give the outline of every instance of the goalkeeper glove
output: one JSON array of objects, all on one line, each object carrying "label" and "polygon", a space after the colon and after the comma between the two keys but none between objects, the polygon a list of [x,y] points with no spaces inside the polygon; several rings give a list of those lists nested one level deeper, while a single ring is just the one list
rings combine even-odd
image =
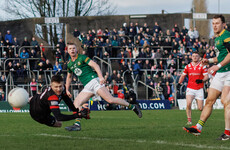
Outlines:
[{"label": "goalkeeper glove", "polygon": [[197,79],[196,82],[198,84],[203,83],[203,80],[199,79]]}]

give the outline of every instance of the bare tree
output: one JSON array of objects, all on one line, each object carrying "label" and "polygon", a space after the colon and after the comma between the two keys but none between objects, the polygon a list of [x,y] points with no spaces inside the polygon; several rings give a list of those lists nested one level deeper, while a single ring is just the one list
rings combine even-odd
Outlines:
[{"label": "bare tree", "polygon": [[[20,18],[22,19],[26,18],[39,17],[68,17],[77,16],[100,15],[110,15],[115,13],[116,7],[109,1],[111,0],[13,0],[7,2],[7,7],[5,7],[5,11],[12,15],[16,18]],[[46,41],[51,44],[55,44],[57,43],[58,35],[64,35],[64,25],[60,23],[60,28],[59,28],[55,25],[46,25],[38,26],[35,31],[40,31],[40,37]]]}]

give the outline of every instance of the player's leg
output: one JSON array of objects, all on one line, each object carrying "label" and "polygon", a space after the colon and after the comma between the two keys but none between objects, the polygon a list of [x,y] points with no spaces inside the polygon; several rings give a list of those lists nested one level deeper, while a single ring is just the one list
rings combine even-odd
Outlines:
[{"label": "player's leg", "polygon": [[198,100],[196,100],[197,104],[198,110],[202,111],[204,106],[203,106],[204,104],[203,100],[196,99]]},{"label": "player's leg", "polygon": [[[79,93],[77,97],[75,98],[74,102],[74,106],[80,110],[81,110],[83,104],[87,102],[94,94],[90,92],[83,92],[87,90],[84,89],[83,91]],[[81,129],[81,118],[76,118],[75,121],[74,125],[65,127],[66,130],[71,131],[80,131]]]},{"label": "player's leg", "polygon": [[134,104],[130,104],[124,100],[122,99],[113,97],[107,89],[107,88],[103,86],[102,88],[101,86],[101,88],[97,90],[97,94],[99,95],[105,100],[109,103],[113,104],[117,104],[128,107],[130,109],[134,111],[138,116],[140,119],[142,116],[142,114],[140,109],[138,105]]},{"label": "player's leg", "polygon": [[224,134],[223,134],[217,139],[220,140],[229,140],[230,138],[230,86],[224,86],[223,91],[222,89],[221,101],[224,106],[225,123],[225,130]]},{"label": "player's leg", "polygon": [[128,107],[129,105],[129,103],[122,99],[113,97],[110,93],[106,88],[107,87],[101,87],[97,92],[98,96],[99,95],[105,100],[109,103],[112,104],[117,104]]},{"label": "player's leg", "polygon": [[200,135],[200,133],[202,129],[202,128],[209,117],[211,115],[212,111],[213,105],[216,101],[216,99],[220,96],[221,92],[220,91],[213,88],[210,88],[209,91],[208,96],[206,100],[206,102],[201,114],[200,119],[196,125],[197,126],[193,126],[189,128],[187,127],[182,128],[186,131],[195,135]]},{"label": "player's leg", "polygon": [[202,111],[204,106],[203,107],[204,101],[203,103],[204,99],[204,93],[203,88],[198,90],[197,89],[195,96],[195,97],[197,104],[198,110]]},{"label": "player's leg", "polygon": [[74,106],[80,110],[81,110],[83,104],[87,102],[90,98],[94,96],[94,94],[89,92],[86,92],[82,91],[82,93],[81,91],[75,99],[74,102]]},{"label": "player's leg", "polygon": [[187,122],[188,120],[187,125],[191,125],[192,123],[192,122],[191,115],[192,117],[191,112],[191,108],[192,102],[195,96],[193,95],[186,95],[186,108]]},{"label": "player's leg", "polygon": [[217,98],[219,97],[224,86],[223,74],[217,73],[213,79],[209,88],[208,95],[205,105],[202,111],[200,116],[200,120],[198,122],[195,126],[191,126],[190,128],[186,127],[183,128],[185,131],[191,133],[195,135],[200,135],[202,129],[205,123],[211,114],[212,113],[213,105],[216,101]]}]

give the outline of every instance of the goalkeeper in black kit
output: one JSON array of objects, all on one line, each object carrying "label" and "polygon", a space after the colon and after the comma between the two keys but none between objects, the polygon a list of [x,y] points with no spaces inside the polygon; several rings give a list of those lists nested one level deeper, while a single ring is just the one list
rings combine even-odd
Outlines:
[{"label": "goalkeeper in black kit", "polygon": [[[90,111],[88,108],[84,108],[80,111],[74,107],[73,103],[69,97],[67,96],[66,91],[64,84],[63,78],[59,75],[54,75],[51,80],[51,83],[50,87],[46,88],[44,92],[43,93],[34,95],[30,100],[30,114],[33,119],[38,122],[45,125],[53,127],[59,127],[63,126],[61,121],[65,121],[72,120],[77,118],[81,118],[90,119],[89,115]],[[70,109],[74,112],[73,115],[65,115],[61,113],[59,108],[59,104],[61,100],[65,100],[64,101]],[[50,115],[52,111],[53,115]]]}]

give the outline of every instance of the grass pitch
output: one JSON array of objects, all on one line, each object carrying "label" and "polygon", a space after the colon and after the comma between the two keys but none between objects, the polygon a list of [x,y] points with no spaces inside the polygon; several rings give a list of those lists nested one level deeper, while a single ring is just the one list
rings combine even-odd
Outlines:
[{"label": "grass pitch", "polygon": [[[52,128],[38,123],[33,120],[28,113],[0,113],[0,150],[69,150],[123,150],[127,150],[132,149],[132,150],[173,149],[179,150],[196,149],[230,149],[230,141],[218,141],[214,140],[224,131],[224,119],[223,110],[214,110],[203,130],[201,136],[197,137],[187,133],[182,128],[186,123],[186,116],[185,111],[177,110],[145,110],[143,113],[143,118],[139,119],[132,111],[95,111],[91,112],[91,120],[82,120],[82,130],[74,132],[65,131],[64,127],[73,124],[74,121],[63,122],[63,128]],[[200,111],[194,110],[192,115],[194,124],[199,120]]]}]

